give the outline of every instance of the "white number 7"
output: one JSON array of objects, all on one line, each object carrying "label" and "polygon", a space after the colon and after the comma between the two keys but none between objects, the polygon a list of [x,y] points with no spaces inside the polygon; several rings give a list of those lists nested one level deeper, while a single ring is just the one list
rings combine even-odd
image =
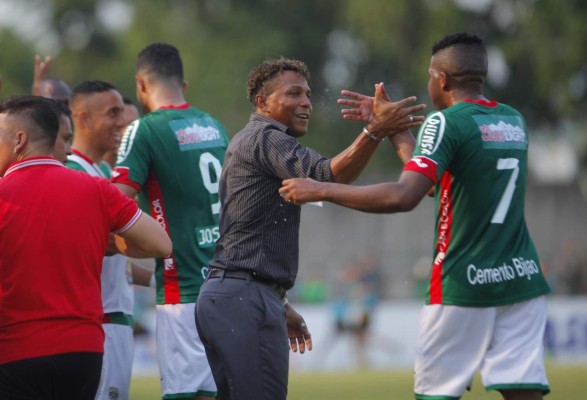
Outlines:
[{"label": "white number 7", "polygon": [[498,224],[502,224],[504,221],[511,203],[515,189],[517,180],[519,173],[519,160],[515,158],[506,158],[504,159],[498,159],[497,168],[499,170],[513,170],[508,183],[503,193],[500,201],[492,217],[491,223]]}]

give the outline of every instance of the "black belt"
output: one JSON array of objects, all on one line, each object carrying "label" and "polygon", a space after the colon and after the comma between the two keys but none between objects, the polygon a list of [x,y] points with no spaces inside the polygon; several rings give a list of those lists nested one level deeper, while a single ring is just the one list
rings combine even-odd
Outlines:
[{"label": "black belt", "polygon": [[253,280],[265,284],[271,288],[279,297],[282,302],[285,297],[287,290],[279,284],[275,283],[263,278],[261,278],[254,272],[250,272],[239,270],[240,271],[232,270],[226,270],[218,268],[214,268],[209,271],[208,279],[215,278],[220,278],[222,279],[227,278],[232,279]]}]

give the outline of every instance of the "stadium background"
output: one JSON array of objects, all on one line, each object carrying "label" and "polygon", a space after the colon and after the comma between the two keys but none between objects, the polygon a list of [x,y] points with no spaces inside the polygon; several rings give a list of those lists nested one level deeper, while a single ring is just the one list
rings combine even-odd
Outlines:
[{"label": "stadium background", "polygon": [[[467,30],[486,38],[489,45],[490,71],[486,94],[520,109],[527,118],[531,140],[527,219],[545,270],[555,294],[547,337],[549,364],[563,378],[585,370],[587,363],[587,308],[584,304],[587,288],[587,61],[587,3],[580,0],[301,0],[158,0],[0,0],[0,74],[3,80],[2,96],[30,91],[34,54],[51,55],[54,60],[48,76],[63,79],[72,86],[85,79],[97,78],[113,82],[124,95],[134,99],[134,65],[137,52],[147,44],[158,40],[174,44],[182,51],[188,83],[187,100],[218,117],[231,136],[247,121],[251,106],[246,102],[245,87],[248,71],[263,59],[282,55],[305,60],[312,72],[314,113],[308,135],[301,141],[330,157],[351,142],[362,126],[342,120],[336,99],[341,88],[369,93],[375,82],[384,81],[394,99],[414,94],[429,104],[425,90],[431,43],[446,33]],[[362,214],[326,204],[322,207],[304,206],[302,213],[300,275],[291,299],[312,318],[309,322],[316,338],[317,349],[308,357],[292,356],[292,390],[311,382],[315,370],[357,370],[352,337],[334,333],[334,307],[345,270],[369,254],[376,258],[379,303],[374,311],[371,335],[392,341],[387,358],[374,339],[364,368],[390,370],[398,356],[393,350],[397,332],[413,323],[422,295],[431,249],[433,216],[432,201],[426,198],[414,212],[406,215],[383,216]],[[381,147],[358,182],[362,184],[397,178],[401,166],[390,148]],[[138,290],[138,317],[146,331],[137,355],[148,353],[152,292]],[[570,380],[571,396],[561,397],[554,392],[551,398],[571,398],[587,388],[580,379]],[[325,376],[323,385],[335,393],[335,385]],[[319,346],[335,348],[326,357]],[[370,382],[370,377],[356,373],[360,380]],[[397,367],[410,369],[403,360]],[[355,382],[347,376],[339,382]],[[404,385],[411,385],[409,373]],[[314,398],[336,398],[323,395]]]}]

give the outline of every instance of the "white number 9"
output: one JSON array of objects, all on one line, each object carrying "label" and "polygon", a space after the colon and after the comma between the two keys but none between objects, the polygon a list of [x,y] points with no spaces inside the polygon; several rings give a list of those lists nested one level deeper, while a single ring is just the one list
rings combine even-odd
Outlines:
[{"label": "white number 9", "polygon": [[[199,166],[204,186],[208,190],[210,194],[214,194],[217,195],[219,190],[219,181],[221,173],[222,166],[219,160],[210,153],[206,152],[201,154],[199,162]],[[220,200],[219,200],[211,205],[213,215],[214,214],[218,214],[220,210]],[[212,178],[210,171],[210,165],[214,168],[216,179],[213,183]]]}]

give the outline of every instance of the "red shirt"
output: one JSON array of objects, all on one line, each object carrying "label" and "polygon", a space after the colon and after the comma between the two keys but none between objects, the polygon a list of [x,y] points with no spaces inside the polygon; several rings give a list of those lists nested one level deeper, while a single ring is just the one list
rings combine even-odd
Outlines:
[{"label": "red shirt", "polygon": [[102,261],[110,231],[124,232],[136,222],[141,214],[135,202],[124,195],[106,180],[68,169],[52,157],[34,157],[11,165],[0,182],[0,364],[23,359],[72,352],[103,352],[102,309],[100,279]]}]

